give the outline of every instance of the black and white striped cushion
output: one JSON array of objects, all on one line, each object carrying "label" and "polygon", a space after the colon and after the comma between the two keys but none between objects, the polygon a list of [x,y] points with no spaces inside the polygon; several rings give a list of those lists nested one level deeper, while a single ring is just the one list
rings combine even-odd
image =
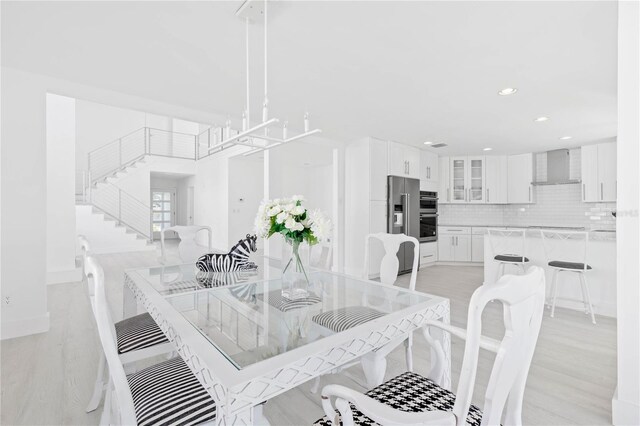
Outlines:
[{"label": "black and white striped cushion", "polygon": [[216,416],[216,407],[215,403],[188,367],[179,356],[144,369],[127,377],[133,398],[136,417],[139,426],[154,425],[195,425],[214,420]]},{"label": "black and white striped cushion", "polygon": [[365,306],[355,306],[351,307],[347,307],[321,313],[313,317],[313,321],[318,324],[335,332],[340,332],[370,321],[385,315],[385,313]]},{"label": "black and white striped cushion", "polygon": [[[382,384],[367,392],[366,395],[393,408],[407,412],[442,411],[452,411],[455,401],[455,395],[450,391],[444,389],[432,381],[416,373],[406,372]],[[478,407],[471,405],[466,421],[467,425],[476,426],[481,425],[482,413]],[[366,416],[352,405],[353,418],[356,425],[371,426],[378,424]],[[326,416],[314,423],[314,425],[325,426],[331,426],[331,422]]]},{"label": "black and white striped cushion", "polygon": [[[281,291],[277,290],[278,291],[272,291],[268,293],[268,304],[283,312],[287,312],[292,310],[314,305],[321,302],[321,298],[315,295],[311,294],[307,297],[296,299],[289,299],[283,296]],[[264,295],[262,293],[256,297],[261,300],[264,300]]]},{"label": "black and white striped cushion", "polygon": [[115,323],[115,327],[117,338],[118,353],[121,354],[136,350],[147,348],[159,344],[169,342],[165,336],[151,316],[147,313],[143,313],[126,319],[119,322]]}]

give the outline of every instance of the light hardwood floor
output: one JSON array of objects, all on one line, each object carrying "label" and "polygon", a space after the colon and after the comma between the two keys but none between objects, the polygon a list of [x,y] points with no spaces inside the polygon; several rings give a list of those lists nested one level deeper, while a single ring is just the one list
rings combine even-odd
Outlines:
[{"label": "light hardwood floor", "polygon": [[[51,329],[48,333],[3,341],[1,345],[1,410],[0,423],[4,425],[98,424],[99,410],[88,414],[83,411],[91,392],[98,358],[98,345],[89,306],[81,283],[68,283],[49,286],[48,301],[51,319]],[[583,313],[558,308],[554,319],[545,316],[527,384],[523,420],[526,425],[565,425],[572,424],[593,425],[610,424],[610,405],[615,386],[616,360],[616,322],[612,319],[597,316],[598,324],[594,326]],[[451,298],[452,324],[465,326],[468,302],[472,293],[482,282],[482,267],[435,266],[419,271],[417,290]],[[310,424],[322,415],[319,395],[310,393],[308,383],[268,402],[264,410],[273,425],[297,425]],[[158,253],[142,252],[98,256],[104,268],[111,307],[116,319],[122,312],[122,285],[124,269],[157,264]],[[503,332],[501,307],[495,302],[483,314],[483,330],[486,335],[499,338]],[[482,408],[482,400],[493,359],[490,354],[481,353],[474,402]],[[420,373],[427,372],[429,351],[421,336],[416,336],[414,350],[415,370]],[[405,369],[403,346],[393,352],[388,361],[387,378],[392,377]],[[454,339],[452,343],[454,389],[458,378],[464,346],[463,342]],[[323,376],[322,384],[338,383],[364,390],[355,380],[341,375]],[[350,368],[351,375],[363,382],[360,366]],[[409,278],[403,275],[399,280],[405,286]]]}]

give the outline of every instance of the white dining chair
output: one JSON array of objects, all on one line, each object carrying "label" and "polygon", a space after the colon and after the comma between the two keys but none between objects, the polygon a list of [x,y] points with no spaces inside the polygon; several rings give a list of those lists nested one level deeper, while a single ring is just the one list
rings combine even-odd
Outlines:
[{"label": "white dining chair", "polygon": [[512,265],[518,267],[524,274],[526,265],[530,260],[525,256],[526,242],[526,229],[521,229],[490,229],[487,231],[490,245],[494,261],[498,262],[498,268],[496,278],[496,282],[505,272],[506,265]]},{"label": "white dining chair", "polygon": [[113,424],[132,425],[183,424],[200,424],[214,421],[216,417],[216,404],[183,360],[178,357],[148,367],[127,377],[116,345],[117,333],[111,318],[104,286],[104,272],[94,257],[88,257],[87,262],[87,274],[92,280],[95,286],[95,308],[94,312],[98,333],[108,368],[109,379],[106,388],[106,396],[100,424],[105,425]]},{"label": "white dining chair", "polygon": [[[161,255],[160,262],[164,265],[167,261],[167,256],[165,242],[167,232],[175,232],[178,236],[180,240],[178,247],[178,252],[180,257],[180,261],[184,263],[195,263],[198,258],[204,254],[212,252],[212,231],[211,227],[202,225],[195,225],[185,226],[179,225],[162,229],[160,234],[161,240]],[[208,246],[203,246],[197,243],[197,237],[200,231],[206,231],[208,235]]]},{"label": "white dining chair", "polygon": [[[115,323],[115,329],[118,354],[122,363],[127,364],[159,355],[170,353],[175,350],[173,346],[166,338],[151,316],[146,312]],[[95,295],[97,284],[94,272],[88,261],[90,254],[90,243],[85,237],[79,236],[78,240],[83,252],[83,265],[84,273],[87,283],[86,287],[91,308],[95,315]],[[85,412],[91,412],[98,408],[103,396],[105,387],[104,379],[106,358],[101,354],[99,358],[97,373],[93,391]]]},{"label": "white dining chair", "polygon": [[[365,242],[363,278],[369,280],[369,253],[371,240],[377,240],[382,243],[385,252],[380,265],[380,282],[390,286],[396,283],[399,271],[399,261],[397,254],[401,244],[406,243],[413,245],[414,256],[409,285],[409,290],[415,290],[419,259],[419,242],[416,238],[401,234],[374,233],[366,236]],[[335,310],[326,311],[314,316],[312,321],[327,330],[326,334],[338,332],[357,326],[385,315],[384,306],[376,306],[364,299],[361,306],[348,307]],[[413,361],[412,352],[413,334],[410,333],[364,356],[360,360],[369,386],[374,386],[383,382],[386,368],[386,356],[400,344],[405,343],[405,355],[408,372],[413,370]],[[319,377],[311,391],[316,391],[319,385]],[[386,299],[385,303],[392,303],[390,299]],[[354,364],[347,364],[343,369],[349,367]]]},{"label": "white dining chair", "polygon": [[587,254],[589,238],[588,232],[568,231],[560,231],[540,230],[541,233],[547,264],[553,271],[550,295],[551,317],[554,317],[556,305],[558,299],[558,283],[560,274],[563,273],[565,277],[568,273],[577,277],[580,283],[582,296],[582,300],[570,298],[560,298],[565,300],[582,302],[585,314],[590,315],[593,324],[596,324],[596,322],[586,277],[587,272],[591,271],[592,267],[587,262]]},{"label": "white dining chair", "polygon": [[[322,391],[322,404],[326,415],[314,424],[324,426],[341,424],[345,426],[367,424],[420,425],[521,425],[524,389],[538,337],[544,309],[545,293],[545,278],[543,268],[531,266],[525,275],[504,275],[497,283],[487,283],[475,290],[470,301],[467,322],[468,330],[431,320],[422,330],[427,341],[435,350],[436,356],[427,377],[411,372],[404,373],[372,389],[365,394],[340,385],[326,385]],[[456,394],[443,387],[445,357],[441,344],[428,333],[431,327],[440,329],[466,341],[461,371]],[[495,359],[485,394],[483,410],[471,404],[475,383],[480,348],[496,353]],[[487,304],[494,300],[503,303],[505,333],[501,341],[482,336],[482,313]],[[331,401],[335,398],[336,411]]]},{"label": "white dining chair", "polygon": [[323,241],[309,247],[309,265],[313,268],[330,271],[332,269],[333,261],[333,246],[331,241]]}]

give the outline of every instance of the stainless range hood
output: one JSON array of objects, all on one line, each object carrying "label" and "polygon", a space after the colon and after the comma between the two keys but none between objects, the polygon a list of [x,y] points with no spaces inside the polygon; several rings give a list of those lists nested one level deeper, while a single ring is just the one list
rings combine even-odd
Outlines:
[{"label": "stainless range hood", "polygon": [[546,151],[546,168],[547,172],[545,181],[537,181],[533,183],[536,185],[548,185],[571,184],[580,183],[580,180],[570,179],[570,153],[568,149],[557,149],[557,150]]}]

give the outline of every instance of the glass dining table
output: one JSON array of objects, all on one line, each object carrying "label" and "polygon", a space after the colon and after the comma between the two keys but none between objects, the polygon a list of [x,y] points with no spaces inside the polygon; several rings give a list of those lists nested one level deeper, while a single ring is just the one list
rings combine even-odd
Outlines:
[{"label": "glass dining table", "polygon": [[[219,424],[258,424],[262,403],[288,390],[375,352],[386,345],[401,340],[430,320],[449,322],[449,299],[332,272],[316,270],[310,271],[308,293],[301,298],[289,299],[283,296],[279,262],[267,259],[257,270],[216,273],[205,273],[197,270],[193,264],[151,267],[127,270],[125,274],[124,318],[146,311],[151,315],[202,384],[216,402]],[[445,332],[438,335],[445,353],[445,386],[450,386],[450,338]],[[346,320],[344,313],[356,309],[361,318],[353,324]],[[384,365],[378,365],[376,369],[384,371]]]}]

